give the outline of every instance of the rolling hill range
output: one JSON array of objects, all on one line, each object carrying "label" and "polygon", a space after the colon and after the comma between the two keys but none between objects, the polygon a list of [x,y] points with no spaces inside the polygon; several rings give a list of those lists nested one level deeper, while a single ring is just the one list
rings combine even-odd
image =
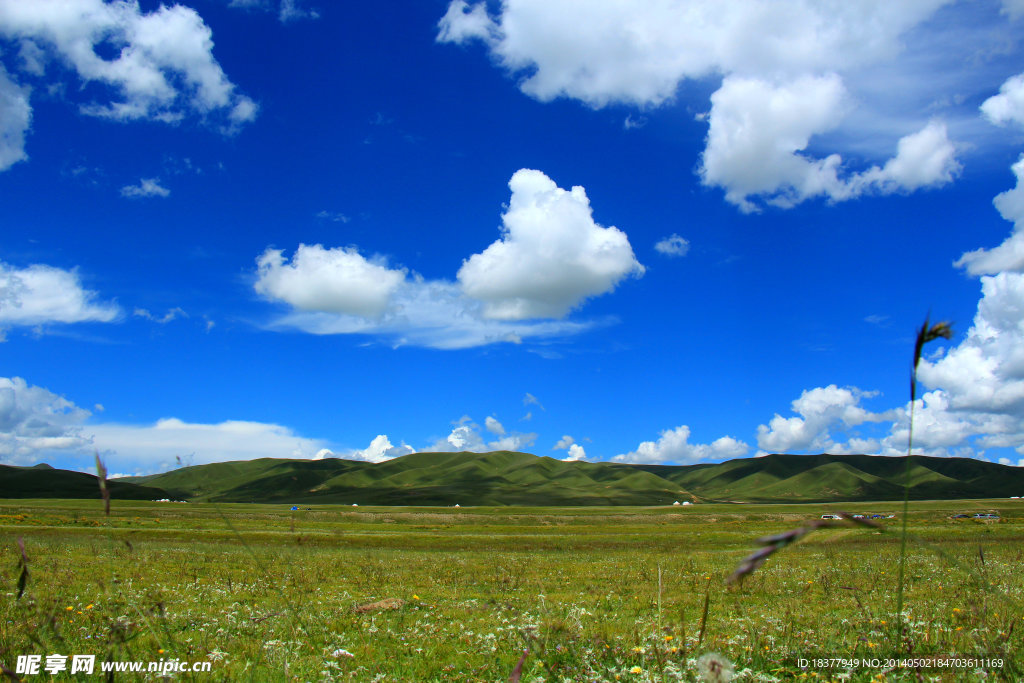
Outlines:
[{"label": "rolling hill range", "polygon": [[204,465],[180,469],[168,473],[120,480],[166,489],[173,497],[230,502],[350,503],[388,505],[651,505],[695,498],[678,484],[656,474],[633,468],[614,468],[602,463],[570,463],[523,453],[500,451],[489,453],[417,453],[376,464],[338,459],[327,459],[311,461],[272,459]]},{"label": "rolling hill range", "polygon": [[[319,460],[261,459],[185,467],[161,474],[113,480],[110,487],[113,498],[138,499],[174,498],[197,501],[373,504],[378,505],[665,505],[674,502],[814,502],[903,499],[907,459],[861,455],[776,455],[686,466],[568,462],[516,452],[500,451],[488,453],[417,453],[376,464],[332,458]],[[913,456],[910,461],[911,498],[920,499],[996,498],[1024,494],[1024,469],[971,459]],[[97,482],[94,476],[39,466],[29,468],[0,466],[0,497],[98,498]]]}]

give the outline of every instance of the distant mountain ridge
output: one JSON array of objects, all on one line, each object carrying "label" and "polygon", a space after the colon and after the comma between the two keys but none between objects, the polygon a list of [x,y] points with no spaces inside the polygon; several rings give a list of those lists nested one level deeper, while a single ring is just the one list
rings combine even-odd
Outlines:
[{"label": "distant mountain ridge", "polygon": [[[775,455],[685,466],[641,464],[569,462],[517,452],[499,451],[487,453],[415,453],[379,463],[329,458],[320,460],[262,459],[190,466],[159,474],[113,480],[110,487],[113,498],[147,499],[166,498],[226,502],[288,502],[297,504],[452,505],[521,505],[580,506],[603,505],[664,505],[676,502],[818,502],[901,500],[904,494],[907,458],[860,455]],[[910,496],[915,499],[998,498],[1024,494],[1024,469],[967,458],[912,457],[910,461]],[[98,498],[97,480],[92,475],[38,466],[29,468],[0,466],[0,497]]]},{"label": "distant mountain ridge", "polygon": [[[0,465],[0,498],[58,498],[97,499],[101,497],[98,479],[95,475],[74,471],[56,469],[44,463],[29,467]],[[149,500],[164,498],[168,496],[167,492],[158,487],[119,480],[109,480],[108,487],[111,497],[116,499]]]}]

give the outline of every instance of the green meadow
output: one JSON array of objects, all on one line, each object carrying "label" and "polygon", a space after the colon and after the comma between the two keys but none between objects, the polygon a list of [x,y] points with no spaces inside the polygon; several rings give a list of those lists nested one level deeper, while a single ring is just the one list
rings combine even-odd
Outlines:
[{"label": "green meadow", "polygon": [[[70,500],[0,500],[0,661],[14,681],[17,655],[94,654],[100,659],[211,661],[211,672],[173,674],[174,681],[507,681],[521,660],[521,681],[697,681],[701,656],[715,652],[730,662],[737,681],[812,680],[897,681],[1022,680],[1024,674],[1024,574],[1024,501],[1003,500],[912,502],[902,633],[895,613],[900,518],[881,520],[881,528],[822,528],[776,554],[739,584],[726,581],[761,536],[783,532],[830,511],[900,515],[902,503],[547,508],[527,507],[392,507],[305,505],[293,512],[287,505],[113,501],[108,517],[101,502]],[[947,669],[886,667],[884,660],[893,656],[956,655],[989,662]],[[818,657],[879,660],[879,665],[801,667],[798,660]],[[954,519],[953,514],[998,512],[999,520]],[[123,680],[159,680],[155,674],[117,674]],[[49,680],[46,673],[21,679]]]}]

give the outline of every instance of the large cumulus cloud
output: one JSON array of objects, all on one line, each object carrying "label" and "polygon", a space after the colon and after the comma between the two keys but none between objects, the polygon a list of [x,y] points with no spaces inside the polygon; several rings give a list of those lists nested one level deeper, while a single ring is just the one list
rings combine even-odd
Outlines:
[{"label": "large cumulus cloud", "polygon": [[[920,121],[919,93],[906,93],[906,102],[893,104],[891,93],[913,90],[906,85],[879,97],[873,87],[879,76],[864,76],[866,70],[883,63],[892,74],[886,77],[924,88],[927,81],[914,72],[918,64],[941,58],[939,48],[928,43],[917,59],[900,60],[906,36],[944,5],[946,0],[840,2],[724,0],[720,1],[682,0],[638,4],[601,0],[583,5],[568,1],[508,0],[492,15],[485,4],[453,0],[439,23],[438,41],[453,43],[483,42],[497,63],[517,78],[521,91],[541,101],[567,96],[595,108],[621,102],[641,107],[659,106],[673,98],[682,82],[722,79],[705,117],[710,127],[698,171],[705,185],[723,188],[727,200],[746,211],[758,210],[764,202],[785,208],[817,196],[837,202],[864,195],[914,191],[950,182],[960,169],[943,120]],[[845,160],[838,152],[816,154],[811,148],[827,133],[848,125],[853,129],[875,126],[872,137],[891,139],[889,158],[872,165],[856,159]]]},{"label": "large cumulus cloud", "polygon": [[254,289],[268,299],[285,304],[291,309],[270,325],[277,328],[296,328],[315,334],[365,334],[383,337],[398,345],[405,344],[450,349],[579,333],[595,324],[564,319],[588,299],[611,292],[626,277],[643,273],[624,232],[614,227],[604,227],[594,222],[585,189],[579,186],[566,191],[540,171],[521,168],[510,180],[511,199],[503,218],[502,236],[485,250],[466,259],[453,280],[429,280],[400,268],[391,267],[381,258],[366,258],[356,249],[301,245],[288,263],[282,250],[268,249],[258,259]]}]

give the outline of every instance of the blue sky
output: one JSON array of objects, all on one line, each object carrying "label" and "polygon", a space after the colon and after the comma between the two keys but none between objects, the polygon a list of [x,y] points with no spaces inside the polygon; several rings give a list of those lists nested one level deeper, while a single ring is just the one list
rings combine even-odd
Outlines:
[{"label": "blue sky", "polygon": [[378,461],[413,451],[515,449],[559,458],[688,464],[775,452],[905,454],[912,336],[927,314],[954,322],[955,338],[928,348],[914,428],[919,452],[1023,464],[1024,428],[1024,3],[1005,2],[661,2],[507,0],[503,3],[427,2],[376,5],[290,0],[195,0],[191,3],[0,1],[0,463],[90,468],[97,451],[114,473],[146,473],[194,463],[261,457],[344,457]]}]

